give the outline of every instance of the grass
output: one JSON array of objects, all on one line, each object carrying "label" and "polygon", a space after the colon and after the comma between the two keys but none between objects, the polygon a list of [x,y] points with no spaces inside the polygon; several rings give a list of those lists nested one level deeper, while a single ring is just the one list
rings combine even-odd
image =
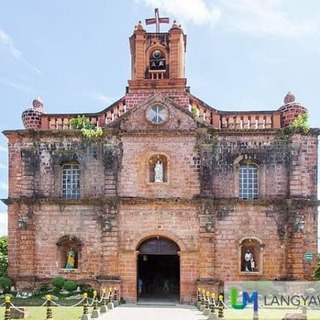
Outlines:
[{"label": "grass", "polygon": [[[55,307],[54,305],[52,308],[52,318],[55,320],[78,320],[82,318],[83,312],[83,305],[74,307],[72,306]],[[259,308],[259,320],[279,320],[283,318],[285,314],[290,313],[301,313],[301,310],[295,309],[288,309],[280,308],[276,309],[266,308]],[[253,312],[252,308],[246,308],[242,310],[224,309],[224,320],[246,320],[253,319]],[[47,308],[44,306],[24,306],[25,309],[28,315],[26,319],[29,320],[45,320],[47,317]],[[308,320],[319,320],[320,309],[314,310],[308,309],[307,312]],[[4,319],[5,311],[5,307],[3,303],[0,309],[0,319]],[[91,315],[92,313],[93,307],[88,307],[88,314]],[[98,306],[98,310],[100,309]]]},{"label": "grass", "polygon": [[[14,298],[11,301],[11,302],[15,309],[20,309],[24,308],[26,315],[25,319],[30,320],[45,320],[47,317],[47,307],[43,305],[45,301],[44,299],[31,297],[33,298],[22,299]],[[52,319],[57,320],[66,320],[64,319],[73,320],[80,320],[84,312],[83,303],[76,306],[73,305],[78,304],[80,300],[70,300],[59,300],[59,306],[54,306],[54,301],[51,307]],[[0,304],[0,319],[5,319],[5,303]],[[92,306],[88,307],[88,314],[91,315],[93,310]],[[100,303],[97,309],[100,310]]]},{"label": "grass", "polygon": [[[282,308],[276,309],[262,308],[264,309],[259,309],[259,320],[281,320],[288,313],[302,313],[301,310],[293,309],[286,309]],[[224,320],[246,320],[253,319],[253,310],[251,309],[236,310],[232,309],[225,309],[224,312]],[[319,320],[320,309],[314,310],[309,309],[307,312],[308,320]]]},{"label": "grass", "polygon": [[[83,308],[79,307],[52,307],[52,316],[54,320],[61,320],[65,319],[72,320],[79,320],[81,317],[83,313]],[[24,307],[28,315],[26,319],[33,320],[43,320],[47,318],[47,309],[46,307],[42,307],[26,306],[28,307]],[[0,311],[0,318],[4,319],[5,308],[3,307]]]}]

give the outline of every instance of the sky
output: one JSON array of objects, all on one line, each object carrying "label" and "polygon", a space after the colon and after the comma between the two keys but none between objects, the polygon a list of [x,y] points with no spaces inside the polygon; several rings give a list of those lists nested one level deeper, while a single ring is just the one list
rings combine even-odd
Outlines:
[{"label": "sky", "polygon": [[[99,112],[123,96],[130,76],[130,59],[129,38],[140,19],[144,25],[145,19],[154,17],[154,9],[159,8],[160,16],[170,18],[170,25],[161,24],[161,31],[166,33],[175,19],[187,35],[186,67],[185,71],[191,93],[216,109],[229,111],[236,110],[275,110],[282,106],[285,95],[290,91],[296,96],[296,100],[308,109],[311,127],[319,128],[320,110],[320,0],[123,0],[119,1],[97,0],[86,1],[44,0],[0,0],[0,119],[0,131],[22,129],[21,113],[31,106],[33,99],[40,97],[47,113],[74,113]],[[0,133],[0,200],[8,197],[7,179],[8,173],[7,139]],[[0,236],[7,233],[6,206],[0,202]],[[155,25],[145,26],[147,32],[155,32]]]}]

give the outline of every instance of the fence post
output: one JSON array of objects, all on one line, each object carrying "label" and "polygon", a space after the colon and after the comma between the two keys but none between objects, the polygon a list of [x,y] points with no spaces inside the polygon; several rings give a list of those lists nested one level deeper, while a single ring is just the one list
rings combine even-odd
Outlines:
[{"label": "fence post", "polygon": [[219,295],[218,300],[219,298],[218,305],[218,318],[223,318],[224,316],[224,310],[223,299],[223,295]]},{"label": "fence post", "polygon": [[47,294],[49,295],[46,295],[46,301],[47,299],[46,304],[47,308],[46,315],[46,319],[51,319],[53,318],[52,314],[51,301],[51,295]]},{"label": "fence post", "polygon": [[83,314],[81,318],[81,320],[89,320],[91,319],[88,311],[88,297],[87,293],[83,293],[83,297],[84,301],[83,306]]},{"label": "fence post", "polygon": [[209,320],[213,320],[216,319],[215,308],[216,308],[215,297],[215,293],[212,293],[211,296],[211,301],[209,305],[210,311],[209,316]]},{"label": "fence post", "polygon": [[118,288],[114,287],[114,300],[113,298],[114,302],[114,307],[120,306],[119,305],[120,303],[119,302],[117,293],[117,289]]},{"label": "fence post", "polygon": [[205,303],[203,313],[203,315],[208,316],[209,316],[210,310],[209,311],[209,306],[210,292],[208,291],[206,291],[205,298]]},{"label": "fence post", "polygon": [[197,292],[197,307],[199,310],[201,303],[201,289],[202,288],[198,287]]},{"label": "fence post", "polygon": [[109,289],[109,301],[107,305],[108,307],[108,309],[112,309],[114,308],[113,297],[113,290],[111,286]]},{"label": "fence post", "polygon": [[98,318],[99,316],[99,312],[97,308],[97,292],[95,289],[93,292],[93,310],[91,316],[91,318]]},{"label": "fence post", "polygon": [[106,313],[107,311],[107,305],[106,300],[107,302],[106,294],[106,290],[104,287],[102,290],[102,304],[100,308],[100,313]]},{"label": "fence post", "polygon": [[11,297],[7,296],[5,298],[5,311],[4,320],[11,320],[11,312],[10,307],[11,305],[10,298]]},{"label": "fence post", "polygon": [[199,307],[200,312],[203,312],[204,311],[205,303],[205,289],[202,289],[201,300],[200,309]]}]

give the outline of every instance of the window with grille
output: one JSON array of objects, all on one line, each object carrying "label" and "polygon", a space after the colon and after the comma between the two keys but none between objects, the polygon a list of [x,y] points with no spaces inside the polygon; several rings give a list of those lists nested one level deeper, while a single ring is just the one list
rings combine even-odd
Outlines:
[{"label": "window with grille", "polygon": [[256,165],[247,163],[245,164],[241,164],[239,170],[239,198],[244,199],[257,199],[258,197],[258,169]]},{"label": "window with grille", "polygon": [[67,164],[62,166],[62,197],[68,199],[75,199],[80,197],[80,172],[79,165],[77,164]]}]

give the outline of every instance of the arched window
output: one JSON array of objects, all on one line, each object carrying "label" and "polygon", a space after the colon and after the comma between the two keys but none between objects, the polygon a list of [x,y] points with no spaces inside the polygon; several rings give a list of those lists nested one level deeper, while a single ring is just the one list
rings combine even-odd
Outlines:
[{"label": "arched window", "polygon": [[68,199],[75,199],[80,198],[80,171],[79,164],[75,163],[67,163],[69,164],[64,164],[62,167],[62,197]]},{"label": "arched window", "polygon": [[148,71],[148,78],[155,80],[163,79],[167,77],[167,66],[165,54],[162,50],[157,49],[153,49],[151,53],[149,59],[149,65],[147,69]]},{"label": "arched window", "polygon": [[167,160],[166,156],[162,155],[155,155],[150,158],[149,163],[149,182],[159,183],[163,183],[168,181],[168,171]]},{"label": "arched window", "polygon": [[264,247],[260,244],[262,243],[256,239],[248,238],[249,239],[245,239],[240,242],[240,251],[241,249],[240,255],[241,259],[240,263],[241,267],[241,272],[261,272],[262,270],[261,265],[262,261],[261,256],[261,248],[263,248]]},{"label": "arched window", "polygon": [[150,70],[165,70],[166,68],[166,63],[164,54],[159,50],[155,50],[151,53],[150,62]]},{"label": "arched window", "polygon": [[239,198],[242,199],[257,199],[259,194],[258,168],[256,164],[251,162],[242,162],[241,164],[240,162],[239,173]]}]

